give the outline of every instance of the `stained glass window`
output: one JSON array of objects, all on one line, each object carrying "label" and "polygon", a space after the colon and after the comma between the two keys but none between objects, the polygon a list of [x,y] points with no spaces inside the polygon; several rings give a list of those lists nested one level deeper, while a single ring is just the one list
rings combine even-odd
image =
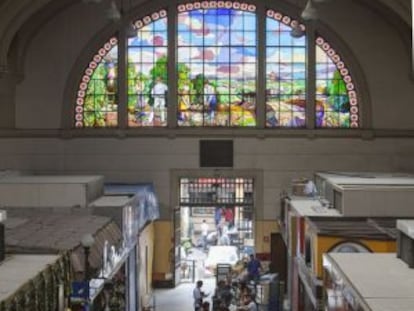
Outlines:
[{"label": "stained glass window", "polygon": [[178,6],[177,44],[178,96],[178,113],[177,117],[179,126],[224,126],[247,127],[256,125],[256,68],[257,58],[256,21],[255,6],[242,3],[227,1],[203,1]]},{"label": "stained glass window", "polygon": [[[127,31],[126,45],[118,46],[118,37],[112,37],[93,55],[82,75],[76,95],[74,125],[79,128],[124,127],[134,128],[153,127],[223,127],[314,128],[360,128],[360,108],[354,80],[341,55],[320,34],[307,35],[308,30],[299,21],[270,8],[266,9],[265,23],[261,23],[254,4],[234,1],[196,1],[179,4],[175,9],[174,4],[167,4],[172,10],[160,9],[137,20],[132,20],[136,33],[132,35]],[[118,55],[126,55],[127,65],[118,67]],[[308,54],[309,44],[314,44],[316,57],[310,58]],[[118,77],[123,77],[121,90],[127,90],[120,96],[118,89]],[[167,54],[172,49],[168,42],[174,42],[175,51],[171,57]],[[314,113],[315,124],[311,124],[307,118]],[[308,71],[312,77],[315,69],[315,81],[308,80]],[[177,11],[175,18],[168,18],[171,11]],[[177,114],[167,116],[168,107]],[[166,119],[174,120],[176,124],[168,124]],[[168,32],[169,27],[175,28],[173,32]],[[265,58],[259,60],[259,52]],[[263,114],[257,120],[257,112]]]},{"label": "stained glass window", "polygon": [[291,37],[292,26],[305,27],[290,18],[272,10],[268,10],[266,22],[266,127],[305,127],[306,91],[306,45],[305,36],[298,38]]},{"label": "stained glass window", "polygon": [[116,127],[118,123],[118,47],[117,43],[118,41],[116,37],[111,37],[98,51],[93,57],[85,71],[78,89],[75,110],[75,127]]},{"label": "stained glass window", "polygon": [[134,24],[137,30],[137,35],[128,39],[128,125],[131,127],[155,127],[167,125],[167,97],[168,93],[167,58],[167,10],[162,10],[137,21]]},{"label": "stained glass window", "polygon": [[359,126],[358,105],[354,84],[351,76],[340,56],[336,52],[321,36],[316,39],[316,127],[321,128],[355,128]]}]

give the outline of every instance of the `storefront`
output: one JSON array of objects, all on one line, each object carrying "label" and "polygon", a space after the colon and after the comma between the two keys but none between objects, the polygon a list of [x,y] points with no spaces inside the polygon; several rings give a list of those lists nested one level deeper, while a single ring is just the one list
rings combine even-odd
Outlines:
[{"label": "storefront", "polygon": [[153,244],[153,233],[152,222],[159,217],[158,203],[152,184],[107,184],[105,188],[105,195],[90,205],[94,214],[107,215],[115,219],[122,230],[122,241],[118,248],[105,242],[102,255],[102,267],[98,275],[89,282],[90,295],[89,302],[96,309],[100,310],[103,301],[103,307],[108,306],[114,310],[138,310],[147,304],[147,296],[151,294],[151,279]]}]

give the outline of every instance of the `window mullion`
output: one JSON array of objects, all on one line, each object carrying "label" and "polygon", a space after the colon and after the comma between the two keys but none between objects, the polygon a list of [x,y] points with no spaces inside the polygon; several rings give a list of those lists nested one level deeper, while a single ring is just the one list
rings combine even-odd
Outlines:
[{"label": "window mullion", "polygon": [[306,25],[306,35],[307,57],[306,61],[307,71],[306,99],[306,127],[309,129],[315,129],[315,112],[316,78],[316,70],[315,66],[316,60],[315,37],[315,28],[314,21],[309,21]]},{"label": "window mullion", "polygon": [[170,128],[177,128],[177,89],[178,85],[177,81],[178,77],[176,64],[177,64],[176,52],[177,50],[177,13],[177,5],[176,1],[170,1],[168,8],[168,50],[168,62],[167,66],[168,74],[168,92],[167,101],[168,116],[167,118],[168,122],[167,126]]},{"label": "window mullion", "polygon": [[257,59],[257,77],[256,84],[257,82],[256,97],[256,108],[257,128],[261,129],[265,128],[266,112],[266,97],[265,93],[266,89],[266,78],[265,74],[266,70],[266,44],[265,40],[266,22],[266,18],[260,18],[266,16],[265,7],[262,3],[258,3],[257,8],[257,20],[256,18],[257,26]]},{"label": "window mullion", "polygon": [[126,23],[122,23],[122,25],[119,33],[118,54],[118,94],[119,98],[118,100],[119,104],[118,109],[118,127],[121,129],[126,129],[128,126],[128,113],[127,108],[128,96],[127,91],[128,93],[127,69],[127,48]]}]

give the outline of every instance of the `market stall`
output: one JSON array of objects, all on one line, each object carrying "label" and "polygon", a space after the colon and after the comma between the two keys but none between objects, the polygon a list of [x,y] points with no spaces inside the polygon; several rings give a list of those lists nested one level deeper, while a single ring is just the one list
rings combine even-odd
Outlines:
[{"label": "market stall", "polygon": [[[10,265],[15,260],[16,256],[25,254],[30,255],[39,254],[51,256],[62,256],[63,258],[65,277],[63,297],[66,306],[71,295],[72,285],[73,281],[83,281],[86,277],[86,269],[92,275],[102,268],[102,255],[105,241],[117,247],[120,243],[121,239],[121,233],[118,227],[110,218],[91,215],[44,214],[34,217],[9,217],[5,222],[5,236],[7,259]],[[85,251],[81,244],[81,239],[87,234],[91,234],[94,238],[94,244],[90,247],[86,265]],[[43,292],[45,287],[50,286],[56,283],[56,277],[49,273],[46,274],[39,271],[44,279]],[[31,295],[32,290],[30,286],[20,289],[23,296]],[[20,310],[33,310],[30,308],[23,308]],[[51,271],[59,270],[57,265],[57,269],[53,268]],[[52,293],[51,293],[51,297],[58,297]],[[40,290],[36,284],[36,290]],[[58,310],[53,307],[53,311]],[[48,309],[38,309],[43,311]],[[25,281],[29,282],[30,278]]]},{"label": "market stall", "polygon": [[65,306],[65,298],[69,295],[71,279],[71,267],[69,253],[63,253],[59,255],[10,255],[6,259],[0,266],[0,311],[19,310],[42,311],[50,311],[63,310]]},{"label": "market stall", "polygon": [[151,282],[154,233],[152,221],[159,218],[158,201],[152,184],[106,184],[104,188],[104,196],[93,202],[90,206],[92,210],[93,214],[103,215],[112,217],[122,229],[122,246],[118,251],[117,256],[113,256],[109,249],[103,253],[104,259],[104,265],[97,278],[92,280],[90,284],[91,292],[90,301],[93,302],[98,294],[104,291],[110,302],[116,291],[116,287],[108,293],[105,280],[111,279],[118,274],[118,278],[124,279],[125,294],[124,297],[127,310],[137,310],[149,304],[152,287]]}]

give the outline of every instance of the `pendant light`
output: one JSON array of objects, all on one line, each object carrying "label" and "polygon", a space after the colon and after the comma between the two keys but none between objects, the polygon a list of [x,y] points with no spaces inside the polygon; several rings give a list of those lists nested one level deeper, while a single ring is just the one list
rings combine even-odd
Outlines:
[{"label": "pendant light", "polygon": [[308,0],[307,4],[306,4],[305,8],[301,14],[301,16],[304,20],[308,21],[309,20],[314,20],[318,19],[318,12],[316,8],[314,7],[313,2],[315,0]]}]

